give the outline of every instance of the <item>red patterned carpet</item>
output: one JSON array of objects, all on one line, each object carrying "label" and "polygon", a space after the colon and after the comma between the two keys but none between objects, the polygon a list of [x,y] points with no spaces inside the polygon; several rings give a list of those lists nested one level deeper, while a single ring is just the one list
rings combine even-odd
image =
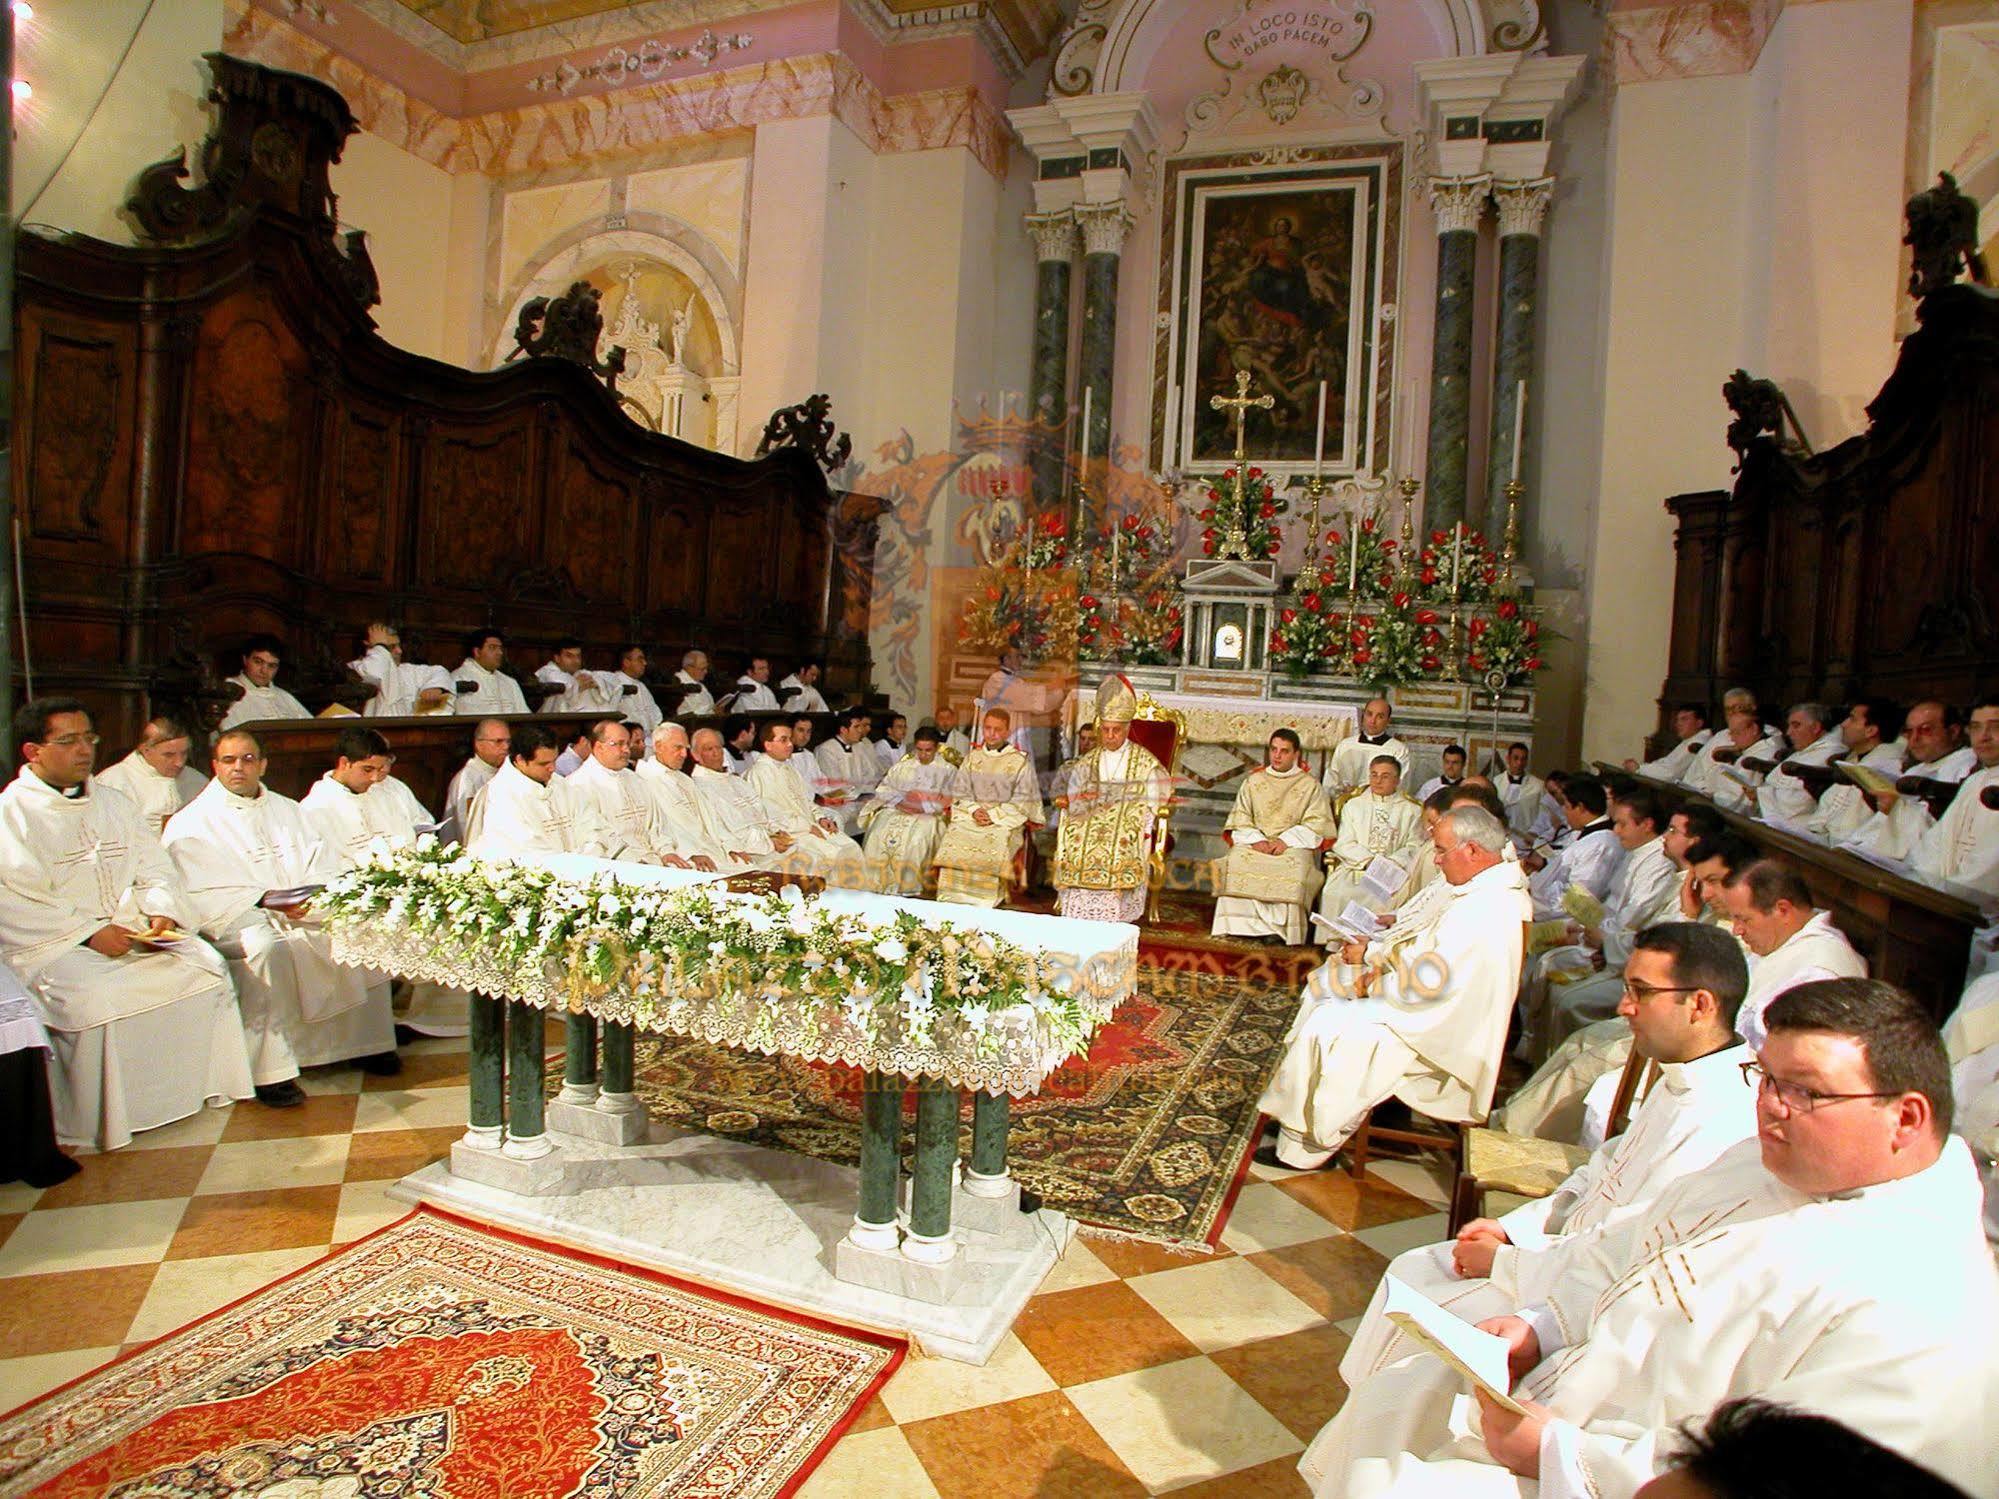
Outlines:
[{"label": "red patterned carpet", "polygon": [[552,1494],[607,1499],[777,1499],[792,1492],[903,1358],[903,1341],[768,1308],[424,1210],[0,1420],[0,1494],[148,1499],[244,1494],[271,1499],[523,1499]]}]

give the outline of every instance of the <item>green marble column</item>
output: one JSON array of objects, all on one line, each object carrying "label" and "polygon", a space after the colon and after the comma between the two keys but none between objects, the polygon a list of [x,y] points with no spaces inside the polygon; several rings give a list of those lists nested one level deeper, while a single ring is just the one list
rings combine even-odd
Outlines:
[{"label": "green marble column", "polygon": [[472,1130],[496,1148],[500,1142],[504,1124],[505,1056],[505,1016],[501,1000],[475,992],[469,999],[469,1123]]},{"label": "green marble column", "polygon": [[506,1150],[510,1153],[530,1157],[546,1153],[550,1147],[545,1130],[544,1101],[545,1061],[544,1012],[534,1005],[514,1000],[508,1006],[508,1113]]},{"label": "green marble column", "polygon": [[601,1087],[604,1094],[631,1094],[634,1084],[634,1028],[628,1024],[608,1022],[603,1026]]},{"label": "green marble column", "polygon": [[[1065,212],[1026,215],[1024,222],[1035,244],[1038,259],[1033,352],[1026,415],[1041,423],[1059,426],[1066,418],[1072,267],[1078,236],[1073,215]],[[1062,491],[1063,457],[1059,445],[1049,449],[1035,449],[1031,467],[1037,508],[1058,504]]]},{"label": "green marble column", "polygon": [[563,1099],[570,1102],[585,1103],[594,1101],[598,1093],[597,1022],[595,1017],[586,1013],[572,1013],[565,1017],[565,1059]]},{"label": "green marble column", "polygon": [[849,1236],[862,1247],[894,1249],[898,1238],[896,1226],[899,1173],[898,1140],[903,1080],[897,1076],[868,1072],[863,1079],[859,1199],[855,1224]]},{"label": "green marble column", "polygon": [[1077,206],[1075,214],[1084,239],[1083,303],[1076,404],[1080,415],[1083,390],[1091,391],[1088,449],[1094,461],[1105,457],[1110,441],[1116,330],[1116,308],[1122,245],[1131,220],[1122,202],[1109,204]]},{"label": "green marble column", "polygon": [[1007,1148],[1010,1119],[1010,1103],[1006,1096],[984,1092],[974,1093],[972,1147],[969,1165],[972,1173],[985,1178],[1001,1178],[1007,1175]]},{"label": "green marble column", "polygon": [[937,1078],[919,1081],[915,1134],[915,1154],[909,1223],[910,1234],[928,1244],[913,1247],[909,1239],[904,1241],[904,1252],[911,1257],[938,1260],[950,1258],[951,1202],[957,1153],[960,1095],[957,1089]]},{"label": "green marble column", "polygon": [[[1553,188],[1552,178],[1533,181],[1496,183],[1493,192],[1500,220],[1500,275],[1492,410],[1484,500],[1483,528],[1496,545],[1504,525],[1506,512],[1505,487],[1512,473],[1516,405],[1521,381],[1532,382],[1541,229]],[[1524,495],[1521,518],[1523,536],[1527,534]],[[1521,469],[1523,481],[1528,478],[1524,451]],[[1531,389],[1528,417],[1533,415]]]},{"label": "green marble column", "polygon": [[1478,226],[1490,184],[1488,176],[1431,180],[1429,199],[1438,224],[1438,263],[1423,523],[1426,528],[1449,527],[1466,517],[1474,283]]}]

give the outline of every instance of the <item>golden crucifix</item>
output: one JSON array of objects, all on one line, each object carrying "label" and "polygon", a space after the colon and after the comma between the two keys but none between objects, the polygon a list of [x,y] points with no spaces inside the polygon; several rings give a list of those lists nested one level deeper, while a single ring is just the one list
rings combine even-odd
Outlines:
[{"label": "golden crucifix", "polygon": [[1235,427],[1234,471],[1233,490],[1227,527],[1216,555],[1222,559],[1247,560],[1246,527],[1246,461],[1245,428],[1247,410],[1253,407],[1269,410],[1274,407],[1275,397],[1269,392],[1253,398],[1248,393],[1252,375],[1247,370],[1237,370],[1236,375],[1236,393],[1234,397],[1210,396],[1210,408],[1216,411],[1233,411]]}]

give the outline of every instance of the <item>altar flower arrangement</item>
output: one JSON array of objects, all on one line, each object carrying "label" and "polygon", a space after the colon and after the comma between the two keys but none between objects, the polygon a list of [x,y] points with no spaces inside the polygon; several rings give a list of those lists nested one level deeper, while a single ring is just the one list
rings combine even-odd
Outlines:
[{"label": "altar flower arrangement", "polygon": [[1312,673],[1333,671],[1346,648],[1351,615],[1335,605],[1343,599],[1344,558],[1324,553],[1306,567],[1294,582],[1292,605],[1281,610],[1267,644],[1271,666],[1299,680]]},{"label": "altar flower arrangement", "polygon": [[1519,684],[1545,667],[1541,651],[1542,633],[1537,621],[1528,616],[1515,599],[1502,599],[1488,615],[1475,616],[1467,626],[1467,666],[1474,677],[1503,686]]},{"label": "altar flower arrangement", "polygon": [[1071,540],[1065,516],[1053,511],[1032,522],[1018,544],[1000,562],[982,569],[970,595],[966,598],[958,629],[961,645],[996,653],[1016,645],[1030,661],[1073,658],[1077,644],[1077,582],[1070,563]]},{"label": "altar flower arrangement", "polygon": [[[1288,512],[1290,502],[1279,493],[1260,467],[1250,466],[1243,473],[1243,503],[1245,512],[1241,519],[1247,553],[1250,559],[1276,558],[1281,546],[1280,518]],[[1229,513],[1235,502],[1233,485],[1239,470],[1234,465],[1224,471],[1220,481],[1206,487],[1207,505],[1197,514],[1202,524],[1202,555],[1214,557],[1228,534]]]},{"label": "altar flower arrangement", "polygon": [[[1441,640],[1432,611],[1422,610],[1410,592],[1398,589],[1370,608],[1354,614],[1349,631],[1351,674],[1376,690],[1449,675],[1446,661],[1435,646],[1426,642],[1433,636]],[[1418,623],[1419,613],[1432,613],[1432,624],[1424,625]]]},{"label": "altar flower arrangement", "polygon": [[1399,549],[1397,541],[1389,537],[1378,515],[1350,517],[1346,528],[1334,527],[1325,533],[1320,561],[1322,586],[1362,599],[1384,598],[1394,591]]},{"label": "altar flower arrangement", "polygon": [[[1415,580],[1417,596],[1430,601],[1481,603],[1490,598],[1498,573],[1498,559],[1481,531],[1460,523],[1454,528],[1432,530],[1418,555]],[[1453,577],[1458,581],[1454,595]]]}]

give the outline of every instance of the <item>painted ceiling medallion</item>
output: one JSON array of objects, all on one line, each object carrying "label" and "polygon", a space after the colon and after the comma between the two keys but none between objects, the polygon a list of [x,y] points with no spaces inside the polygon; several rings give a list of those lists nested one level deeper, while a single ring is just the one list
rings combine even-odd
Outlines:
[{"label": "painted ceiling medallion", "polygon": [[635,48],[613,47],[597,61],[579,68],[565,60],[553,71],[535,76],[527,83],[530,91],[569,93],[581,83],[648,81],[658,78],[674,63],[695,59],[705,66],[724,53],[749,48],[755,39],[748,33],[718,34],[705,28],[701,36],[688,46],[668,45],[652,39],[638,44]]}]

